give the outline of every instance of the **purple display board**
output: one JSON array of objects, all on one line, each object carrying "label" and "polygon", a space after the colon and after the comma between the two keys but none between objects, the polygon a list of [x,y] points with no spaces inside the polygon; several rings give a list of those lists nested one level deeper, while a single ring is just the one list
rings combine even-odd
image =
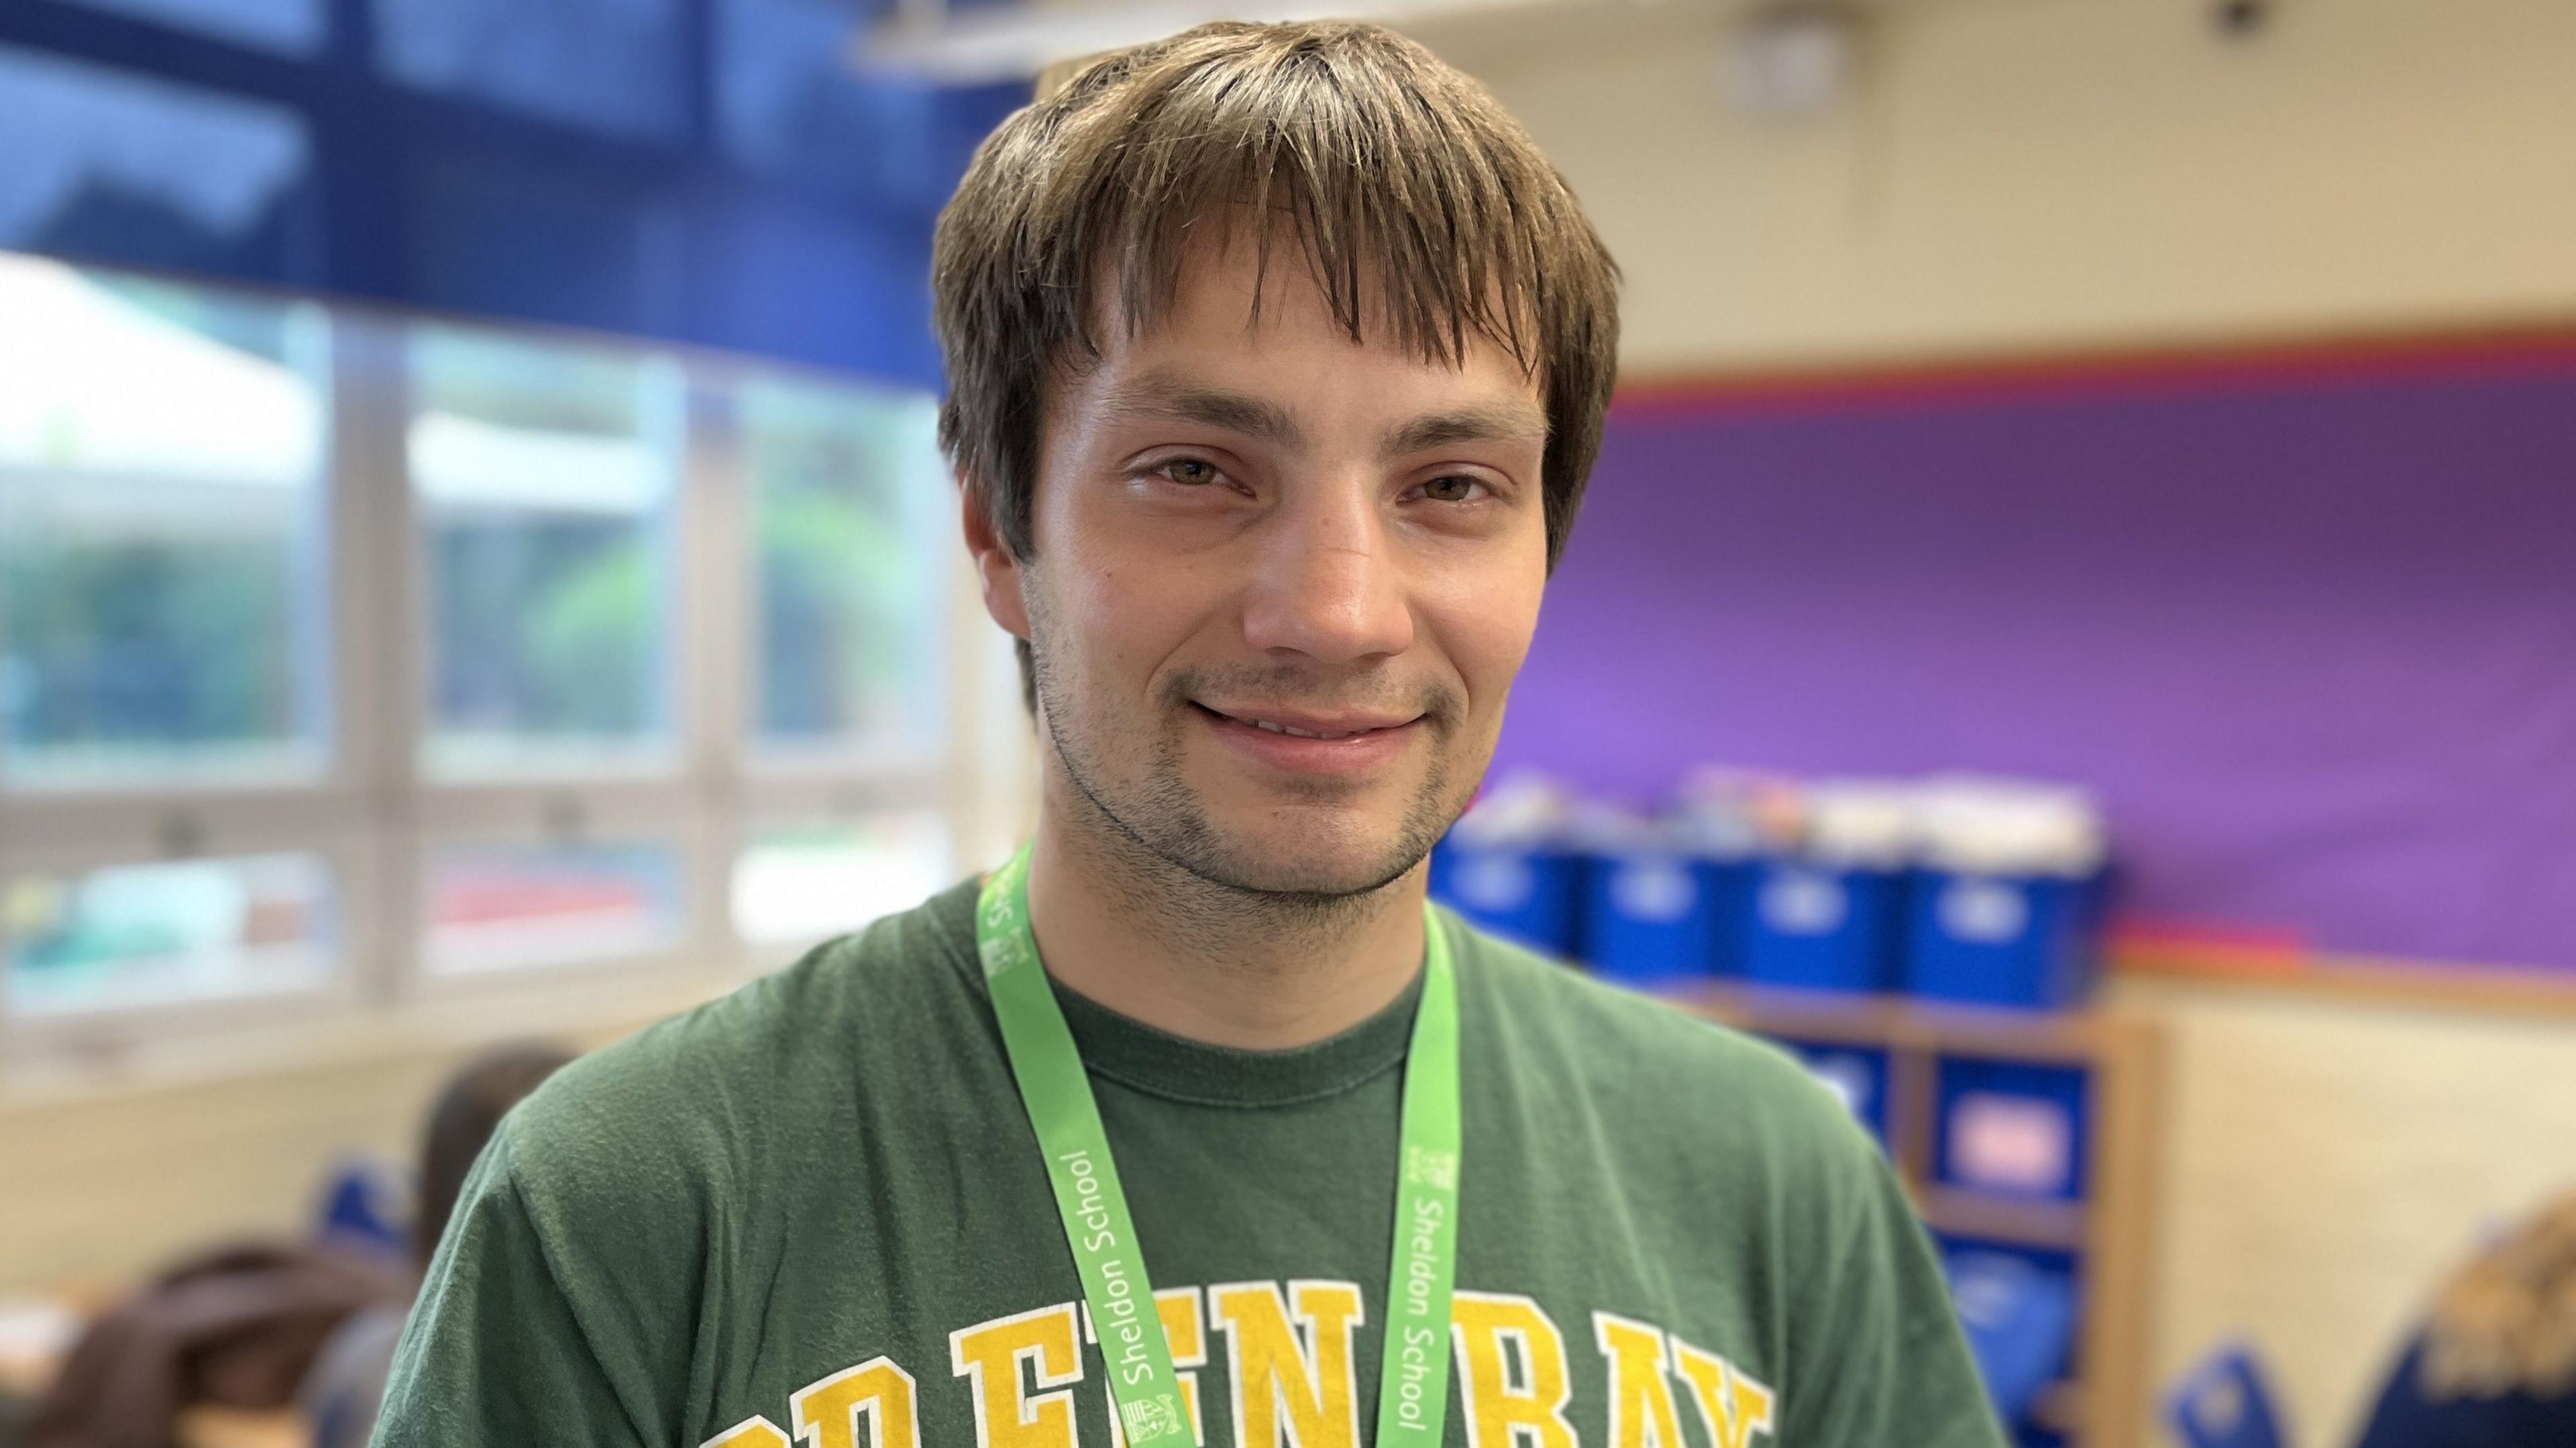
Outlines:
[{"label": "purple display board", "polygon": [[1702,761],[1819,774],[1991,770],[2084,782],[2106,802],[2125,870],[2124,915],[2161,926],[2285,936],[2322,950],[2437,960],[2576,966],[2576,349],[2357,369],[2176,370],[2071,389],[2020,382],[1985,389],[1710,395],[1621,405],[1514,698],[1497,766],[1534,765],[1644,803]]}]

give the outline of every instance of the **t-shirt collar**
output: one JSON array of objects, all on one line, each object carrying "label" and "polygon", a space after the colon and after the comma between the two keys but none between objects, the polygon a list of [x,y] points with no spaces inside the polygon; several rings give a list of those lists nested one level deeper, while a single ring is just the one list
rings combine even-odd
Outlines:
[{"label": "t-shirt collar", "polygon": [[[1085,1065],[1093,1075],[1145,1092],[1185,1103],[1242,1108],[1280,1107],[1325,1098],[1350,1090],[1400,1063],[1407,1051],[1423,978],[1418,969],[1402,994],[1368,1018],[1325,1040],[1283,1050],[1252,1050],[1197,1041],[1156,1027],[1082,995],[1050,975],[1049,979]],[[948,912],[961,946],[961,960],[979,992],[984,988],[973,935],[974,880],[951,893],[955,911]]]}]

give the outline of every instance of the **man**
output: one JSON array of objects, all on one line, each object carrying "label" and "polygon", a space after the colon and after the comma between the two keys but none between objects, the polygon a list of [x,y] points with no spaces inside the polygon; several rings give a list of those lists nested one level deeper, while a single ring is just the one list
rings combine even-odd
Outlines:
[{"label": "man", "polygon": [[934,283],[952,390],[941,430],[967,490],[963,524],[992,617],[1019,640],[1045,764],[1037,838],[1011,865],[566,1071],[511,1119],[477,1170],[408,1333],[379,1443],[726,1445],[1393,1445],[1989,1445],[1997,1443],[1928,1246],[1882,1159],[1828,1095],[1779,1054],[1482,937],[1424,904],[1424,856],[1477,788],[1594,454],[1614,368],[1615,268],[1559,179],[1488,95],[1411,43],[1370,25],[1208,26],[1095,64],[989,139],[940,222]]}]

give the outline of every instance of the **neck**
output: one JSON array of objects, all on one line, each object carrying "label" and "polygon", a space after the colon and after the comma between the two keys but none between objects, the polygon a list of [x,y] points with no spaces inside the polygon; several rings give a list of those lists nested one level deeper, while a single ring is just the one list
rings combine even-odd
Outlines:
[{"label": "neck", "polygon": [[1382,890],[1326,905],[1277,900],[1208,882],[1146,851],[1103,821],[1081,821],[1050,792],[1042,807],[1029,873],[1030,920],[1047,972],[1075,991],[1116,1011],[1187,1039],[1246,1049],[1281,1050],[1325,1040],[1375,1015],[1408,989],[1422,963],[1426,872],[1418,867]]}]

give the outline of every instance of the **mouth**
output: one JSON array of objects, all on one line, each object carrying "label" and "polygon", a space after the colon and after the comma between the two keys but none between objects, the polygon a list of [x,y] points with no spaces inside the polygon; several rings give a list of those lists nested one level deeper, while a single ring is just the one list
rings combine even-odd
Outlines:
[{"label": "mouth", "polygon": [[1410,740],[1425,716],[1379,712],[1332,714],[1258,706],[1219,708],[1192,700],[1193,712],[1226,742],[1275,768],[1301,774],[1348,774],[1366,772],[1393,758]]},{"label": "mouth", "polygon": [[1222,710],[1193,700],[1194,707],[1213,717],[1292,737],[1332,740],[1351,738],[1383,730],[1402,728],[1416,721],[1420,715],[1321,715],[1305,712],[1255,708]]}]

